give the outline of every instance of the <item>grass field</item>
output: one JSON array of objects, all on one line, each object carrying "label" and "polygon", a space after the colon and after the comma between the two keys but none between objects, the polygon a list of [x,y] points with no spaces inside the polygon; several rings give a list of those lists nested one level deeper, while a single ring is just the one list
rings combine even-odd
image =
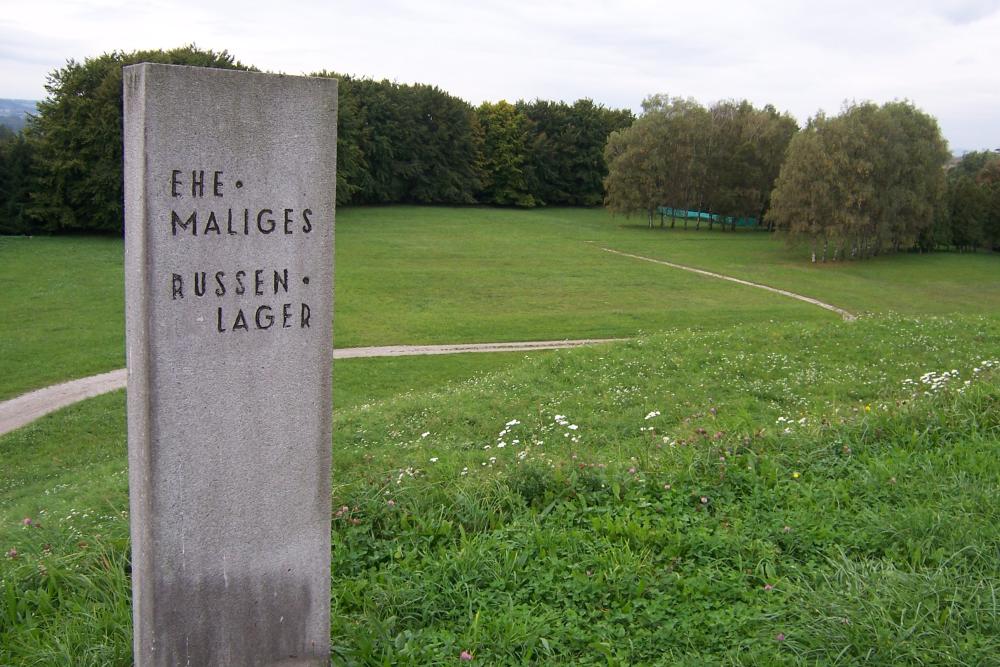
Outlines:
[{"label": "grass field", "polygon": [[[880,316],[855,323],[772,324],[748,340],[741,327],[653,335],[630,343],[545,353],[482,374],[372,401],[359,389],[334,416],[333,635],[338,664],[451,664],[466,649],[482,664],[995,664],[1000,651],[1000,610],[996,603],[1000,508],[1000,362],[981,353],[1000,350],[1000,323],[995,318],[919,319]],[[123,396],[120,392],[81,403],[0,439],[0,457],[11,463],[0,474],[0,546],[9,553],[0,568],[0,664],[130,665],[126,475]]]},{"label": "grass field", "polygon": [[[804,293],[851,310],[908,313],[1000,312],[1000,256],[943,254],[884,258],[872,261],[814,266],[767,234],[647,229],[633,220],[612,217],[600,209],[547,209],[535,211],[418,207],[349,208],[338,214],[337,241],[335,343],[337,347],[391,344],[446,343],[627,336],[674,327],[712,327],[775,321],[831,321],[835,316],[814,307],[771,294],[601,252],[603,246],[692,265]],[[55,382],[123,366],[122,248],[120,239],[63,238],[0,238],[0,286],[9,317],[0,318],[0,400]]]},{"label": "grass field", "polygon": [[[332,638],[336,665],[448,665],[468,650],[477,664],[707,665],[1000,665],[1000,530],[1000,257],[946,255],[813,267],[765,235],[648,230],[592,210],[507,211],[395,207],[347,210],[338,214],[336,346],[645,334],[627,343],[553,352],[341,360],[335,366]],[[0,665],[131,665],[124,393],[116,392],[59,411],[0,439]],[[0,393],[89,372],[87,345],[54,361],[52,350],[79,341],[55,325],[61,320],[90,331],[88,346],[108,352],[107,369],[120,365],[120,291],[120,242],[84,239],[0,239],[0,281],[16,309],[43,303],[32,324],[0,319],[4,369]],[[599,245],[701,267],[806,293],[848,309],[878,313],[849,324],[814,306],[599,251]],[[16,301],[34,280],[36,299]],[[84,296],[105,294],[104,307]]]}]

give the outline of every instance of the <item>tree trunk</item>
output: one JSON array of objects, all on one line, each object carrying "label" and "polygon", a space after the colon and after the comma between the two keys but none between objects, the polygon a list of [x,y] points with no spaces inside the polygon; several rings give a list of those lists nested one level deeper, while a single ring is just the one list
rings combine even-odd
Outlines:
[{"label": "tree trunk", "polygon": [[822,263],[826,263],[827,259],[827,255],[828,247],[829,242],[828,239],[824,239],[822,255]]}]

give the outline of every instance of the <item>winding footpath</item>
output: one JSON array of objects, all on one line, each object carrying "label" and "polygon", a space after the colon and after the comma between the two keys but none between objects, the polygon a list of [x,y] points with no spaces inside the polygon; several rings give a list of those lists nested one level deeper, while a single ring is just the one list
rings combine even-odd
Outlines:
[{"label": "winding footpath", "polygon": [[856,319],[855,315],[843,309],[816,299],[789,291],[737,278],[692,267],[624,252],[608,248],[600,247],[606,252],[634,259],[645,261],[695,273],[714,278],[728,281],[743,285],[761,289],[809,303],[836,313],[846,321],[852,321]]},{"label": "winding footpath", "polygon": [[[0,436],[8,433],[52,412],[82,400],[126,387],[127,380],[126,369],[108,372],[39,389],[0,403]],[[615,338],[600,339],[437,345],[407,345],[334,349],[334,359],[427,355],[485,352],[527,351],[561,349],[624,340]],[[811,304],[836,313],[846,321],[855,320],[855,316],[842,308],[794,292],[692,267],[624,252],[600,246],[603,251],[629,258],[653,263],[764,290]]]},{"label": "winding footpath", "polygon": [[[0,403],[0,436],[28,424],[45,415],[83,400],[126,387],[127,379],[126,368],[108,372],[39,389]],[[623,339],[595,339],[467,344],[364,347],[335,349],[333,355],[334,359],[450,354],[462,353],[528,351],[562,349],[615,341]]]}]

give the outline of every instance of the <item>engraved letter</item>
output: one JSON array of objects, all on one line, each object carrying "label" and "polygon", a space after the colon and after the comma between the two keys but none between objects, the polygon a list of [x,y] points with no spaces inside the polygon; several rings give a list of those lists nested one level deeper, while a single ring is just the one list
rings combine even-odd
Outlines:
[{"label": "engraved letter", "polygon": [[189,224],[191,227],[191,232],[193,236],[197,236],[197,212],[193,211],[186,221],[182,221],[175,211],[171,211],[172,236],[177,236],[178,227],[186,231]]},{"label": "engraved letter", "polygon": [[302,213],[304,224],[302,228],[302,232],[309,233],[312,229],[312,223],[308,216],[312,215],[312,211],[309,209],[304,209]]},{"label": "engraved letter", "polygon": [[286,208],[284,211],[284,232],[287,236],[293,233],[290,227],[293,221],[291,215],[295,210]]},{"label": "engraved letter", "polygon": [[242,279],[246,274],[246,272],[242,270],[238,270],[236,274],[237,288],[236,286],[235,292],[237,295],[241,295],[245,294],[245,287]]},{"label": "engraved letter", "polygon": [[204,190],[204,170],[200,171],[192,171],[192,196],[194,197],[203,196]]},{"label": "engraved letter", "polygon": [[181,196],[179,192],[178,188],[181,182],[177,177],[181,174],[181,170],[172,170],[171,181],[171,191],[172,197],[177,197]]},{"label": "engraved letter", "polygon": [[[275,220],[273,218],[269,218],[265,221],[262,222],[262,218],[266,215],[271,215],[273,212],[269,209],[262,209],[257,216],[257,226],[260,231],[265,234],[269,234],[274,231],[276,224]],[[269,227],[265,229],[265,224],[269,225]]]},{"label": "engraved letter", "polygon": [[206,272],[195,272],[194,277],[194,292],[197,297],[201,297],[205,295],[206,291]]},{"label": "engraved letter", "polygon": [[204,230],[203,229],[203,234],[206,234],[210,231],[215,231],[216,234],[221,234],[221,230],[218,224],[215,213],[214,211],[211,211]]},{"label": "engraved letter", "polygon": [[[255,323],[257,328],[266,330],[271,327],[274,321],[274,316],[270,314],[272,309],[267,305],[263,305],[258,308],[255,315]],[[266,314],[263,320],[267,323],[262,325],[262,313],[266,311]]]},{"label": "engraved letter", "polygon": [[310,318],[311,311],[308,305],[304,303],[301,304],[301,309],[300,328],[309,328],[310,326],[309,322]]},{"label": "engraved letter", "polygon": [[213,192],[214,196],[219,197],[223,196],[222,192],[223,184],[221,180],[222,171],[215,171],[213,181]]},{"label": "engraved letter", "polygon": [[172,275],[172,300],[179,298],[183,299],[183,281],[181,275],[174,273]]},{"label": "engraved letter", "polygon": [[218,307],[217,312],[217,331],[220,333],[224,332],[227,330],[222,324],[223,307]]},{"label": "engraved letter", "polygon": [[274,294],[277,294],[279,286],[283,287],[285,292],[288,293],[288,270],[286,267],[280,275],[276,269],[273,273],[274,277],[274,283],[273,288]]},{"label": "engraved letter", "polygon": [[224,283],[222,279],[225,275],[225,272],[221,271],[217,271],[215,275],[215,279],[218,286],[215,291],[216,295],[220,297],[225,295],[226,289]]}]

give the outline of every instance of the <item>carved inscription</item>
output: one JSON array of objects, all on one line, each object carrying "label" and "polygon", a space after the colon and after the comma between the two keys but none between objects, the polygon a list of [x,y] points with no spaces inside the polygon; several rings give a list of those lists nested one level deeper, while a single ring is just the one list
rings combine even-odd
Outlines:
[{"label": "carved inscription", "polygon": [[[206,322],[204,311],[210,309],[216,334],[234,334],[310,328],[312,309],[307,301],[310,279],[309,275],[297,275],[287,267],[208,266],[185,272],[172,272],[165,280],[164,287],[178,307],[189,307],[191,303],[208,306],[199,310],[198,322]],[[309,207],[279,207],[254,209],[211,205],[231,193],[224,170],[172,169],[169,176],[170,197],[177,200],[171,208],[169,221],[170,238],[181,243],[203,241],[207,239],[256,235],[264,237],[271,236],[278,242],[286,236],[310,234],[314,229],[314,213]],[[233,189],[238,191],[244,187],[243,180],[234,180]]]}]

